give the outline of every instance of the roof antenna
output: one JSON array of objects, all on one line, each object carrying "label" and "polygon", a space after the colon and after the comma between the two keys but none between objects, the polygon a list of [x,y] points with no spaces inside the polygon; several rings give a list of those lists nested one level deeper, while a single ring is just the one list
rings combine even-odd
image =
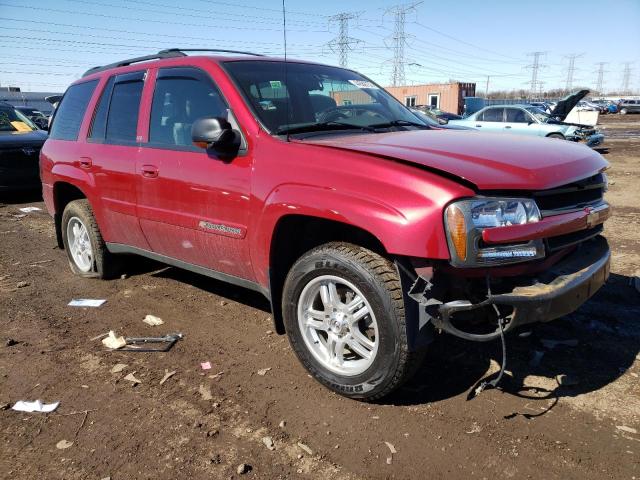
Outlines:
[{"label": "roof antenna", "polygon": [[[286,98],[286,120],[288,124],[290,121],[290,102],[288,85],[287,70],[287,43],[286,20],[286,11],[285,0],[282,0],[283,27],[284,51],[284,78]],[[286,137],[286,141],[289,142],[290,141],[289,134],[287,130]]]}]

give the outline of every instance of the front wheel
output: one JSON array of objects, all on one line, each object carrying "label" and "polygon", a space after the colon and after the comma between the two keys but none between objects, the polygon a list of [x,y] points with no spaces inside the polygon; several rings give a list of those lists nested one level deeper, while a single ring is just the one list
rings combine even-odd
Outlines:
[{"label": "front wheel", "polygon": [[286,279],[283,294],[283,311],[285,324],[291,345],[302,364],[319,381],[332,390],[344,396],[366,400],[375,400],[388,394],[409,378],[420,362],[423,352],[410,352],[408,346],[402,290],[396,269],[391,261],[365,248],[347,243],[328,243],[308,252],[295,263]]},{"label": "front wheel", "polygon": [[557,133],[553,133],[548,135],[547,134],[547,138],[564,140],[566,138],[561,134]]}]

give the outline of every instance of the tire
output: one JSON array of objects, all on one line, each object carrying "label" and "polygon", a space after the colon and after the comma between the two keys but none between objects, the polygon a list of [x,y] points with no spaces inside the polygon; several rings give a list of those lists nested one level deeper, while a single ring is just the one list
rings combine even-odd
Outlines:
[{"label": "tire", "polygon": [[[303,366],[323,385],[343,396],[369,401],[380,399],[396,389],[412,376],[424,356],[425,351],[409,351],[402,290],[397,270],[391,261],[365,248],[347,243],[327,243],[306,253],[292,267],[285,281],[282,304],[285,327],[292,347]],[[308,317],[308,304],[313,309],[314,327],[302,325]],[[333,351],[341,355],[330,355],[329,345],[338,345]],[[335,291],[329,287],[332,283],[336,286]],[[357,296],[362,298],[359,304]]]},{"label": "tire", "polygon": [[619,113],[623,115],[626,115],[628,112],[627,108],[622,108]]},{"label": "tire", "polygon": [[547,134],[547,138],[564,140],[565,138],[562,134],[556,133],[552,133],[548,135]]},{"label": "tire", "polygon": [[[71,201],[64,209],[62,217],[62,236],[64,248],[67,253],[70,267],[73,273],[81,277],[107,279],[117,275],[119,263],[107,249],[88,201],[87,199]],[[74,244],[75,238],[79,238],[78,244]]]}]

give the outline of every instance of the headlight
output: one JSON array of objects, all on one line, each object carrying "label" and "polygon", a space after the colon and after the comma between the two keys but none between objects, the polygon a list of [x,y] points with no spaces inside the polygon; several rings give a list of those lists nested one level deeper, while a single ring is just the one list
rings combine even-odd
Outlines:
[{"label": "headlight", "polygon": [[491,246],[482,243],[482,230],[486,228],[494,228],[538,222],[541,218],[539,210],[534,201],[530,199],[506,198],[478,198],[474,199],[463,200],[450,204],[445,211],[445,222],[452,259],[451,263],[456,266],[474,267],[513,263],[544,257],[544,246],[540,240],[531,241],[524,244]]}]

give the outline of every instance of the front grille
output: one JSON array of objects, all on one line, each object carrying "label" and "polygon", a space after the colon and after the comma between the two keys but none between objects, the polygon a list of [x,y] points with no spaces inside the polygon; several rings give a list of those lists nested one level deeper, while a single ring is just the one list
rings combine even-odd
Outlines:
[{"label": "front grille", "polygon": [[537,192],[533,195],[543,217],[580,210],[588,206],[593,206],[602,203],[605,189],[605,179],[604,174],[600,173],[591,177],[576,182],[552,189]]},{"label": "front grille", "polygon": [[553,252],[583,242],[600,234],[603,230],[603,225],[601,224],[589,229],[573,232],[567,234],[546,239],[547,252]]}]

